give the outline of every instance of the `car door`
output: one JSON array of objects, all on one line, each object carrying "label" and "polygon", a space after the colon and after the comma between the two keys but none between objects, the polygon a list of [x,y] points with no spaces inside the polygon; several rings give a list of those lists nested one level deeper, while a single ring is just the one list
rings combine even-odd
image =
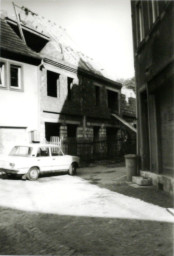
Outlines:
[{"label": "car door", "polygon": [[51,160],[49,147],[41,146],[42,147],[38,147],[36,156],[36,160],[40,168],[41,172],[44,172],[51,171],[52,167],[52,160]]},{"label": "car door", "polygon": [[53,170],[58,171],[67,170],[69,167],[69,162],[67,158],[63,153],[61,149],[58,147],[52,147],[50,148],[52,159],[52,166]]}]

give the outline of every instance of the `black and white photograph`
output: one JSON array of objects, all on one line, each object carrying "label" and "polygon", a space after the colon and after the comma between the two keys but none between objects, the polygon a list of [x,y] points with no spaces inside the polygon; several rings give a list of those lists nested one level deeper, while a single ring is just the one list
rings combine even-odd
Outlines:
[{"label": "black and white photograph", "polygon": [[0,0],[0,255],[45,255],[68,256],[174,256],[174,0]]}]

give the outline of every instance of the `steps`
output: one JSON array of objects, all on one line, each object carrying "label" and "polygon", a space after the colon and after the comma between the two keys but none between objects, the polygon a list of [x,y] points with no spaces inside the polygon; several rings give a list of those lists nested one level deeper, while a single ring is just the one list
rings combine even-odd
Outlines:
[{"label": "steps", "polygon": [[139,176],[133,176],[132,178],[132,182],[140,186],[151,186],[152,184],[152,179],[151,178],[147,178]]}]

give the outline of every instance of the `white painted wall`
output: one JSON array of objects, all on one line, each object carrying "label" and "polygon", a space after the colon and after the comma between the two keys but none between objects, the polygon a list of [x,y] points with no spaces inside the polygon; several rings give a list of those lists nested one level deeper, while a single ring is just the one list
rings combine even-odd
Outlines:
[{"label": "white painted wall", "polygon": [[[7,88],[5,89],[0,87],[0,126],[17,126],[15,127],[22,126],[27,127],[27,131],[34,130],[38,130],[39,126],[39,74],[38,67],[33,65],[28,64],[15,61],[8,60],[1,58],[1,60],[6,62],[7,69],[6,70],[6,84]],[[9,64],[11,63],[17,65],[22,65],[22,81],[23,91],[11,90],[9,87]]]}]

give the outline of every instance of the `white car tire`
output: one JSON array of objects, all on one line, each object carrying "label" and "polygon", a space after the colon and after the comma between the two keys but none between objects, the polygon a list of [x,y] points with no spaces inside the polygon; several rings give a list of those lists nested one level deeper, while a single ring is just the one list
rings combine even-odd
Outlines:
[{"label": "white car tire", "polygon": [[30,169],[27,174],[27,178],[32,181],[34,181],[38,179],[39,175],[39,169],[37,167],[34,167],[30,168]]},{"label": "white car tire", "polygon": [[76,174],[76,170],[77,166],[75,163],[72,163],[70,166],[68,171],[69,175],[75,175]]}]

